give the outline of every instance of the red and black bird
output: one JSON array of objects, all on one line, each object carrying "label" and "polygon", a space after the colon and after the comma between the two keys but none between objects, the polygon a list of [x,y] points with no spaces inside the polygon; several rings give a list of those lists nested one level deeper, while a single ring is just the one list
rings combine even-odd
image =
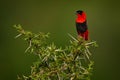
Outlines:
[{"label": "red and black bird", "polygon": [[88,36],[89,32],[88,34],[88,28],[87,24],[86,15],[84,11],[80,10],[76,11],[77,18],[76,19],[76,27],[78,35],[79,36],[83,37],[85,40],[88,40]]}]

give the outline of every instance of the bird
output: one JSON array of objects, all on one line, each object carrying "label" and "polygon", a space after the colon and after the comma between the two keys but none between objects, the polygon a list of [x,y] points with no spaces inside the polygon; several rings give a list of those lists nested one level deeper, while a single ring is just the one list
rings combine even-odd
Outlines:
[{"label": "bird", "polygon": [[82,37],[83,39],[87,41],[88,39],[89,33],[87,23],[86,17],[86,13],[85,12],[81,10],[77,10],[76,13],[77,17],[75,21],[76,25],[76,29],[78,34],[78,37]]}]

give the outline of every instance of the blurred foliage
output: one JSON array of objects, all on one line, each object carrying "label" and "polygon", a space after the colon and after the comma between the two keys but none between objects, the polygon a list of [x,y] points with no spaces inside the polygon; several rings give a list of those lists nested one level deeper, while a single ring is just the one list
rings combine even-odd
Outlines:
[{"label": "blurred foliage", "polygon": [[26,76],[18,77],[19,80],[90,80],[90,78],[92,74],[94,62],[91,57],[92,54],[91,53],[89,50],[90,47],[96,47],[97,45],[95,41],[86,41],[82,38],[80,37],[77,39],[73,37],[73,36],[69,34],[69,36],[74,40],[70,40],[70,45],[67,46],[63,49],[61,46],[60,48],[56,46],[53,42],[48,44],[46,40],[49,38],[49,33],[43,33],[41,32],[37,34],[34,33],[29,31],[25,31],[21,26],[22,25],[14,25],[14,26],[17,30],[19,33],[15,38],[22,36],[24,40],[28,43],[29,46],[28,47],[25,51],[26,52],[34,54],[38,56],[38,60],[36,62],[35,61],[31,67],[31,72],[29,76]]}]

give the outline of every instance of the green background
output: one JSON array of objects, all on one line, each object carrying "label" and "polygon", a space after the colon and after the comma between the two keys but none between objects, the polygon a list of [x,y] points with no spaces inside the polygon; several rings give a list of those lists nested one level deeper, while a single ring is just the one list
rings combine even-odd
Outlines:
[{"label": "green background", "polygon": [[120,36],[119,32],[120,28],[120,1],[118,0],[57,0],[6,0],[0,0],[0,80],[15,80],[17,79],[17,75],[28,75],[30,72],[30,67],[34,61],[36,61],[37,57],[33,55],[31,55],[24,53],[24,51],[27,47],[26,43],[22,40],[18,38],[19,39],[14,39],[14,38],[17,34],[16,30],[11,26],[15,24],[20,24],[27,30],[28,30],[32,31],[36,33],[40,31],[43,32],[50,32],[51,34],[50,41],[54,41],[56,45],[61,46],[69,45],[69,39],[70,39],[67,34],[68,33],[72,34],[72,35],[76,36],[75,21],[76,16],[75,13],[76,10],[81,9],[85,11],[87,15],[88,27],[89,27],[90,35],[90,39],[95,40],[96,40],[99,45],[99,47],[98,48],[94,50],[93,54],[95,62],[94,74],[92,80],[119,80],[120,76],[120,50],[119,52],[120,46]]}]

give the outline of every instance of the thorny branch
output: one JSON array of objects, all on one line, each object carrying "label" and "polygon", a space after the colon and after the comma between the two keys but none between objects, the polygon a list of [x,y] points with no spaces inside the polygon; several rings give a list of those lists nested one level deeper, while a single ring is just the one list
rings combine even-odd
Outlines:
[{"label": "thorny branch", "polygon": [[86,41],[81,38],[79,38],[77,39],[70,34],[67,34],[73,39],[71,40],[70,41],[70,45],[69,45],[64,48],[59,48],[54,44],[48,44],[46,40],[47,40],[49,36],[48,32],[47,34],[43,33],[39,32],[41,33],[36,34],[29,31],[25,31],[21,26],[22,25],[14,25],[14,26],[20,34],[15,37],[16,38],[22,36],[23,38],[28,44],[29,45],[25,51],[27,53],[32,53],[38,56],[39,57],[38,61],[34,62],[33,66],[31,68],[31,74],[28,76],[19,77],[19,80],[90,80],[90,77],[92,73],[93,65],[93,61],[91,58],[92,54],[89,50],[89,47],[95,47],[97,46],[96,41]]}]

